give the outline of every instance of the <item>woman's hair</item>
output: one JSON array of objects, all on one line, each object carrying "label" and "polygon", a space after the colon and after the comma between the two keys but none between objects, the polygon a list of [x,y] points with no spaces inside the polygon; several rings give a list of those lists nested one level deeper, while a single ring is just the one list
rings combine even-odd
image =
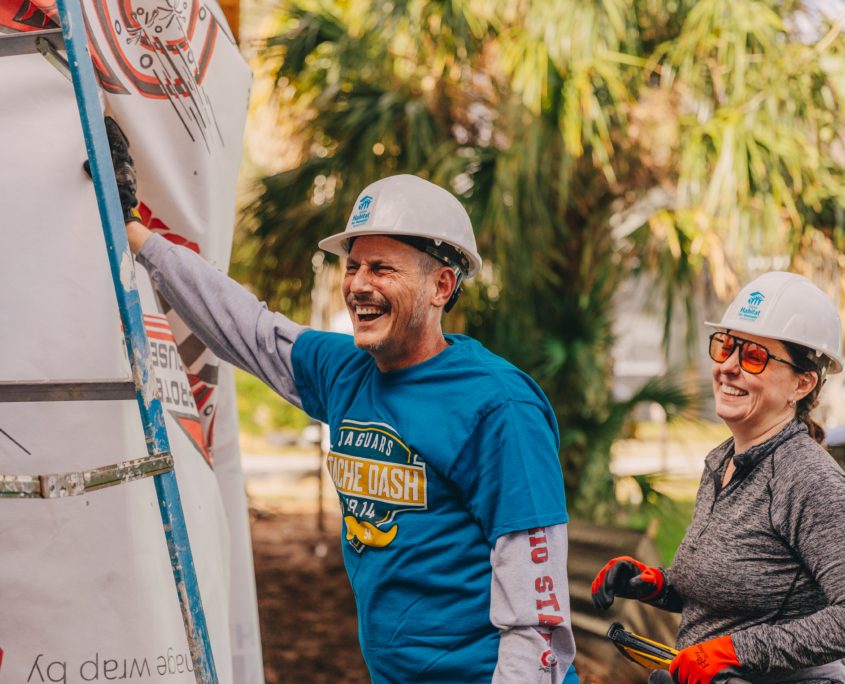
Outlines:
[{"label": "woman's hair", "polygon": [[818,404],[819,394],[824,383],[827,369],[827,358],[817,357],[812,350],[800,344],[783,341],[791,360],[798,366],[809,372],[815,372],[817,376],[817,381],[814,389],[796,404],[796,418],[806,424],[810,436],[817,442],[821,444],[825,438],[825,432],[821,425],[816,422],[809,415]]}]

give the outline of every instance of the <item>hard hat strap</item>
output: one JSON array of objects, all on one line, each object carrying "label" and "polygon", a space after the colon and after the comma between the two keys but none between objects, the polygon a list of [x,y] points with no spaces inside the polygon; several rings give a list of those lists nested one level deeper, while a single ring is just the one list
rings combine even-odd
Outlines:
[{"label": "hard hat strap", "polygon": [[449,313],[457,301],[462,291],[462,284],[465,274],[469,272],[469,262],[465,255],[451,245],[444,242],[436,243],[432,239],[413,236],[396,236],[391,237],[424,252],[453,270],[456,276],[456,284],[450,297],[444,306],[444,313]]},{"label": "hard hat strap", "polygon": [[459,297],[462,292],[462,284],[464,276],[463,272],[459,269],[455,268],[456,278],[456,285],[449,299],[444,306],[444,312],[447,313],[453,308]]},{"label": "hard hat strap", "polygon": [[386,235],[386,236],[404,243],[428,254],[445,265],[460,271],[465,274],[469,272],[470,268],[469,260],[461,251],[449,244],[441,241],[438,245],[433,239],[414,236],[398,235]]},{"label": "hard hat strap", "polygon": [[[464,275],[470,272],[470,261],[460,250],[445,242],[437,242],[429,238],[402,235],[384,234],[384,236],[404,243],[428,254],[445,265],[461,271]],[[343,247],[347,254],[351,251],[355,241],[360,236],[352,236],[344,242]]]}]

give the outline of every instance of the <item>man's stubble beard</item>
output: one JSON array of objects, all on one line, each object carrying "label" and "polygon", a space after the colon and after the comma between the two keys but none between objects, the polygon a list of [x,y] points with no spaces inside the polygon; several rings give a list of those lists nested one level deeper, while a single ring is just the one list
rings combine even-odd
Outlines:
[{"label": "man's stubble beard", "polygon": [[[420,288],[414,306],[411,317],[408,323],[408,327],[413,330],[417,330],[423,327],[425,323],[427,314],[427,306],[424,300],[425,296],[424,288]],[[383,351],[388,345],[392,341],[392,337],[386,335],[377,342],[366,344],[360,344],[356,343],[356,347],[370,353]]]}]

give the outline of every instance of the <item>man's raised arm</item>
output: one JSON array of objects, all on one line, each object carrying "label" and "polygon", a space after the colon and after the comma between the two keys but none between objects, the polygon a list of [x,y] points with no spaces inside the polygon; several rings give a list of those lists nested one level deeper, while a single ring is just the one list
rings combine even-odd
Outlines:
[{"label": "man's raised arm", "polygon": [[138,204],[136,175],[127,137],[114,120],[107,116],[106,127],[130,249],[146,269],[156,290],[181,317],[196,336],[220,358],[257,376],[294,405],[301,407],[301,400],[294,381],[291,359],[293,343],[306,328],[277,313],[272,312],[248,290],[216,269],[194,252],[169,242],[143,225],[135,208]]}]

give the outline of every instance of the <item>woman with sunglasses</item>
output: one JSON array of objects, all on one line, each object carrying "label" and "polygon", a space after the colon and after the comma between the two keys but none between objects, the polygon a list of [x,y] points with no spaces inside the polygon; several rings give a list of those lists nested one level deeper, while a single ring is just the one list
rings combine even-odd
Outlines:
[{"label": "woman with sunglasses", "polygon": [[793,274],[771,271],[744,287],[714,328],[709,347],[716,412],[728,426],[733,436],[708,454],[692,521],[669,569],[652,568],[630,557],[613,558],[599,573],[592,584],[594,604],[606,610],[616,597],[633,598],[682,615],[677,644],[680,652],[669,667],[675,682],[697,684],[724,681],[734,675],[761,684],[781,682],[845,683],[845,497],[845,475],[820,444],[825,433],[810,416],[827,375],[842,371],[842,331],[838,312],[831,300],[808,280]]}]

